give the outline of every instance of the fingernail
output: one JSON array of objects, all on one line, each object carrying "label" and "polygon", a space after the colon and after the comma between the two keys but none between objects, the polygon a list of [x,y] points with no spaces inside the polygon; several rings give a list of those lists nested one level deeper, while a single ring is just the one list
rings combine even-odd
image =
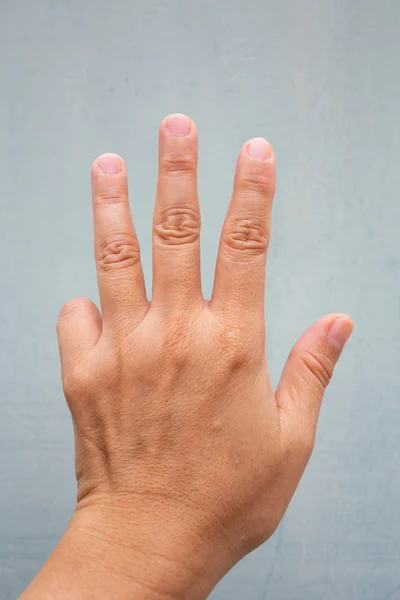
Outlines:
[{"label": "fingernail", "polygon": [[98,164],[99,168],[103,173],[108,174],[119,174],[122,170],[122,162],[119,156],[114,154],[105,154],[99,159]]},{"label": "fingernail", "polygon": [[188,117],[184,115],[180,114],[174,114],[176,115],[171,115],[167,118],[166,122],[166,126],[169,131],[172,135],[180,137],[184,137],[189,134],[190,130],[190,121]]},{"label": "fingernail", "polygon": [[337,318],[333,323],[329,329],[328,336],[332,344],[336,350],[341,351],[348,340],[353,330],[353,323],[347,319],[341,318]]},{"label": "fingernail", "polygon": [[252,158],[258,160],[264,161],[270,159],[272,155],[272,149],[270,144],[263,138],[255,138],[248,143],[247,149],[248,155]]}]

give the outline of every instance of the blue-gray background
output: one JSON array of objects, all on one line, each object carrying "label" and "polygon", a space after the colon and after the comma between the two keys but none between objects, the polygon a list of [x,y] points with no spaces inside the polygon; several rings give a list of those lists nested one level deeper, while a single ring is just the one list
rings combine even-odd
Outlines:
[{"label": "blue-gray background", "polygon": [[60,306],[73,295],[97,296],[93,264],[89,172],[91,161],[103,151],[123,154],[129,167],[133,213],[141,241],[146,275],[150,274],[150,227],[155,184],[158,122],[169,112],[189,112],[200,131],[200,187],[203,217],[203,273],[205,294],[210,293],[219,232],[230,193],[234,166],[239,148],[250,136],[267,136],[275,147],[279,165],[267,288],[268,357],[275,382],[292,342],[314,319],[332,310],[351,313],[357,327],[326,396],[314,457],[286,516],[274,538],[236,567],[214,591],[212,599],[297,600],[396,600],[400,598],[400,385],[399,236],[400,142],[399,105],[400,3],[396,0],[188,0],[34,0],[0,1],[0,386],[0,597],[13,600],[45,559],[61,532],[74,505],[73,444],[71,427],[60,384],[55,324]]}]

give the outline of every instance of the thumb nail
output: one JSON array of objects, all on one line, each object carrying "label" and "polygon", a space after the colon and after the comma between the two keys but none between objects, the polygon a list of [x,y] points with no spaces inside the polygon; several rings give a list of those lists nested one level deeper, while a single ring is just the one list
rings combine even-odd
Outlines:
[{"label": "thumb nail", "polygon": [[333,323],[330,328],[328,332],[328,337],[334,347],[337,351],[341,351],[348,340],[353,331],[354,327],[353,322],[348,318],[338,317]]}]

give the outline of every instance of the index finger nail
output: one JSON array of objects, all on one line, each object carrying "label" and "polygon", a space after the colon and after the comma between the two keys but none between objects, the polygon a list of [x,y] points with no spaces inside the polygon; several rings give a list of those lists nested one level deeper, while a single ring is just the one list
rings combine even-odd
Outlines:
[{"label": "index finger nail", "polygon": [[106,174],[119,174],[122,170],[122,162],[119,156],[115,154],[103,154],[98,161],[98,166],[101,171]]}]

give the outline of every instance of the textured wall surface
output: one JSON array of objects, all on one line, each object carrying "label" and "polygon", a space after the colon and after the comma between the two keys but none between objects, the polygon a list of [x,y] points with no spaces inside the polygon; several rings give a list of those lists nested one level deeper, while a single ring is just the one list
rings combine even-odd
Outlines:
[{"label": "textured wall surface", "polygon": [[268,543],[237,566],[213,592],[213,600],[400,600],[400,383],[399,233],[400,145],[399,105],[400,5],[398,0],[186,0],[34,0],[0,1],[0,419],[0,599],[14,599],[42,563],[61,533],[74,504],[72,428],[60,384],[55,324],[60,306],[73,295],[97,296],[92,251],[89,169],[92,160],[105,150],[123,154],[129,167],[132,209],[142,246],[147,278],[150,274],[150,228],[155,186],[157,125],[168,112],[189,112],[200,131],[200,185],[203,219],[203,272],[205,292],[209,295],[220,228],[230,194],[234,166],[241,144],[253,136],[264,135],[273,142],[279,163],[267,289],[268,356],[275,382],[293,340],[316,318],[332,310],[351,313],[357,326],[326,396],[315,452],[306,475],[279,530]]}]

